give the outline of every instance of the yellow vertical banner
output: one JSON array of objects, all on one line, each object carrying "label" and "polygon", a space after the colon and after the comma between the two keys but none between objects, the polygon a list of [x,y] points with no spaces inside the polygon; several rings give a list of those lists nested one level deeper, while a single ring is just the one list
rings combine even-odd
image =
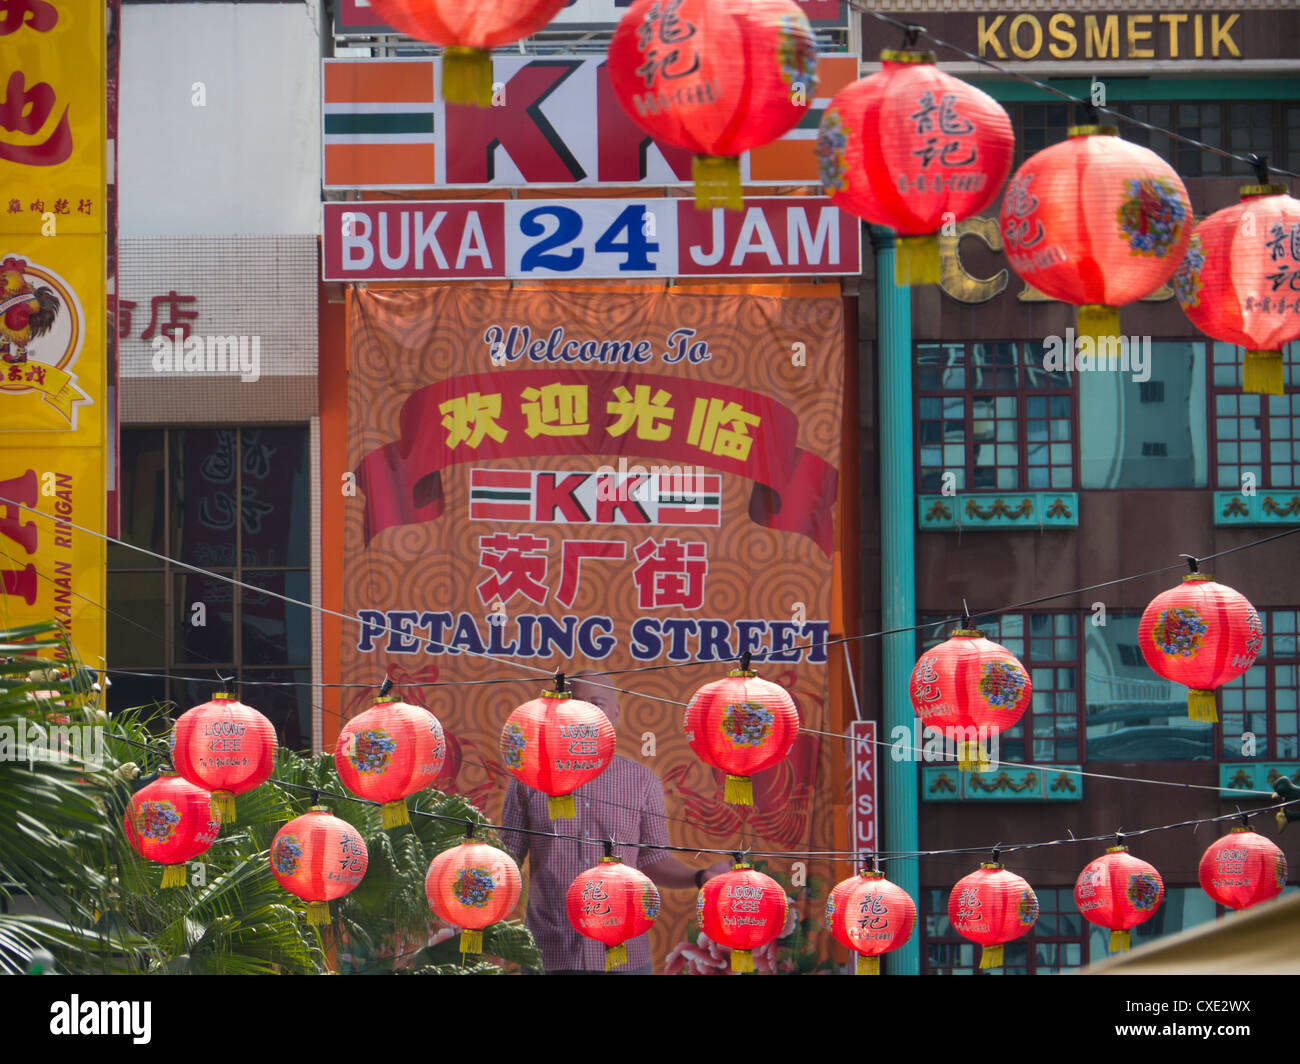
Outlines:
[{"label": "yellow vertical banner", "polygon": [[105,530],[106,396],[106,193],[105,8],[94,0],[29,0],[0,8],[0,627],[55,619],[64,625],[82,662],[96,668],[105,665],[105,543],[97,534]]}]

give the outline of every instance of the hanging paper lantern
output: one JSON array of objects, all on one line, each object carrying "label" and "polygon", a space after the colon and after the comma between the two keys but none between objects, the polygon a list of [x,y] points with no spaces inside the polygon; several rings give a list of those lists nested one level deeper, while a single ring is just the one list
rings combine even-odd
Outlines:
[{"label": "hanging paper lantern", "polygon": [[731,671],[726,678],[706,684],[695,692],[684,714],[684,730],[691,749],[706,763],[727,773],[723,797],[727,803],[753,806],[753,776],[779,763],[787,757],[797,738],[800,725],[799,715],[792,698],[784,688],[763,679],[747,667]]},{"label": "hanging paper lantern", "polygon": [[269,779],[274,769],[277,747],[275,728],[263,714],[220,691],[208,702],[192,708],[176,720],[170,739],[173,762],[181,777],[212,792],[213,819],[228,824],[235,822],[235,795],[246,793]]},{"label": "hanging paper lantern", "polygon": [[441,89],[443,102],[488,107],[492,102],[492,68],[490,50],[528,37],[545,27],[569,0],[452,0],[370,0],[370,5],[381,19],[410,37],[444,46]]},{"label": "hanging paper lantern", "polygon": [[1023,878],[1006,870],[998,862],[982,863],[979,869],[960,880],[950,894],[948,909],[950,924],[958,934],[982,946],[980,969],[1001,967],[1003,963],[1003,946],[1028,932],[1036,922],[1040,910],[1033,890]]},{"label": "hanging paper lantern", "polygon": [[165,773],[133,794],[124,816],[124,826],[129,844],[141,857],[164,865],[161,886],[166,889],[181,886],[185,883],[185,863],[208,850],[219,835],[220,825],[211,815],[211,795],[207,790],[171,773]]},{"label": "hanging paper lantern", "polygon": [[1130,949],[1130,930],[1153,916],[1163,897],[1164,889],[1161,877],[1153,865],[1132,856],[1124,845],[1117,845],[1107,849],[1104,855],[1090,862],[1079,875],[1074,890],[1075,904],[1086,921],[1111,930],[1109,949],[1114,952]]},{"label": "hanging paper lantern", "polygon": [[373,707],[355,716],[340,733],[334,757],[340,778],[347,789],[358,796],[381,803],[382,826],[386,829],[411,823],[405,798],[431,785],[441,771],[446,751],[446,743],[441,725],[429,710],[380,696]]},{"label": "hanging paper lantern", "polygon": [[1213,723],[1217,721],[1214,690],[1250,669],[1263,643],[1263,628],[1256,610],[1243,595],[1231,588],[1214,582],[1208,574],[1193,572],[1184,577],[1183,583],[1156,596],[1143,612],[1138,629],[1139,644],[1147,664],[1163,678],[1188,686],[1188,719]]},{"label": "hanging paper lantern", "polygon": [[1242,382],[1244,392],[1283,395],[1283,345],[1300,337],[1300,200],[1291,197],[1285,184],[1264,184],[1242,187],[1240,203],[1218,211],[1196,225],[1185,256],[1172,284],[1182,309],[1197,328],[1214,339],[1246,348]]},{"label": "hanging paper lantern", "polygon": [[881,53],[882,70],[847,86],[834,97],[822,117],[816,150],[823,189],[841,209],[899,233],[894,274],[898,285],[940,282],[939,232],[942,227],[974,216],[995,201],[1009,172],[1014,152],[1014,135],[1008,114],[993,98],[977,88],[938,69],[933,52],[887,50]]},{"label": "hanging paper lantern", "polygon": [[566,910],[570,923],[579,934],[602,942],[606,947],[605,971],[625,963],[628,959],[625,942],[648,931],[657,918],[660,907],[660,894],[653,882],[643,873],[622,863],[619,857],[603,858],[600,864],[579,874],[570,885],[566,895]]},{"label": "hanging paper lantern", "polygon": [[985,771],[990,764],[983,740],[1014,726],[1031,703],[1032,689],[1029,675],[1019,660],[1003,646],[985,638],[982,630],[956,629],[948,640],[925,652],[914,667],[910,683],[911,698],[914,709],[924,726],[943,734],[947,742],[955,744],[960,770]]},{"label": "hanging paper lantern", "polygon": [[776,939],[782,932],[786,920],[787,900],[784,890],[770,877],[742,862],[734,864],[731,871],[718,875],[704,883],[697,896],[696,911],[699,928],[712,941],[731,949],[731,971],[742,973],[754,971],[753,951]]},{"label": "hanging paper lantern", "polygon": [[601,709],[593,704],[573,698],[557,683],[558,690],[518,706],[508,718],[501,733],[502,758],[507,770],[524,785],[548,794],[548,813],[552,819],[572,818],[576,816],[572,792],[604,771],[612,759],[616,743],[614,728]]},{"label": "hanging paper lantern", "polygon": [[499,849],[467,837],[458,845],[434,857],[430,864],[425,883],[427,899],[431,909],[442,921],[462,929],[460,948],[462,953],[481,953],[483,948],[483,929],[506,918],[516,906],[521,892],[521,879],[518,867],[508,854]]},{"label": "hanging paper lantern", "polygon": [[1187,193],[1177,173],[1154,152],[1120,139],[1112,126],[1071,127],[1069,139],[1038,152],[1025,161],[1010,180],[1001,208],[1000,223],[1008,264],[1021,278],[1052,298],[1078,306],[1077,329],[1081,342],[1078,355],[1101,358],[1107,350],[1120,357],[1110,340],[1099,350],[1099,337],[1115,338],[1119,332],[1118,307],[1146,296],[1167,282],[1181,263],[1191,235],[1193,217]]},{"label": "hanging paper lantern", "polygon": [[855,975],[875,975],[879,973],[879,955],[901,948],[910,938],[916,922],[916,906],[909,895],[878,872],[865,870],[838,883],[827,898],[825,918],[826,926],[838,942],[847,948],[855,958]]},{"label": "hanging paper lantern", "polygon": [[1286,858],[1282,851],[1269,840],[1245,827],[1238,827],[1208,847],[1201,859],[1199,867],[1199,881],[1203,890],[1217,903],[1236,910],[1244,909],[1276,897],[1286,886],[1288,871]]},{"label": "hanging paper lantern", "polygon": [[782,137],[805,116],[816,94],[816,45],[807,19],[794,0],[636,0],[624,15],[612,37],[608,52],[608,69],[613,90],[632,121],[661,142],[694,152],[693,174],[697,207],[742,207],[739,154]]},{"label": "hanging paper lantern", "polygon": [[307,902],[307,921],[314,925],[327,924],[330,919],[329,901],[348,895],[363,879],[368,863],[368,852],[360,833],[348,823],[334,816],[324,806],[313,806],[307,813],[288,822],[275,835],[269,853],[272,872],[282,888]]}]

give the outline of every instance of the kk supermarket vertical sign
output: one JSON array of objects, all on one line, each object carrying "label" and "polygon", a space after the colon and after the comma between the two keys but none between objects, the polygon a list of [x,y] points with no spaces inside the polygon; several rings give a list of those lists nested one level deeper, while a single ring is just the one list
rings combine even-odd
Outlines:
[{"label": "kk supermarket vertical sign", "polygon": [[102,533],[105,519],[105,178],[105,7],[82,0],[13,0],[0,6],[0,501],[0,589],[0,625],[56,620],[63,624],[83,662],[101,667],[104,645],[104,542],[74,529],[74,524]]}]

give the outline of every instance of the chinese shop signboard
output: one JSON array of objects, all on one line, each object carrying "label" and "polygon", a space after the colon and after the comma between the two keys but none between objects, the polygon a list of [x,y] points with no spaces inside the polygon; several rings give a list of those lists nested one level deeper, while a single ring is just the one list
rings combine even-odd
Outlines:
[{"label": "chinese shop signboard", "polygon": [[28,0],[0,16],[0,501],[0,540],[0,626],[58,620],[85,664],[102,668],[104,649],[104,541],[72,526],[105,531],[106,143],[104,6],[63,0]]},{"label": "chinese shop signboard", "polygon": [[[341,680],[365,685],[393,675],[403,699],[428,705],[462,751],[451,788],[498,817],[509,778],[501,764],[497,739],[507,715],[557,670],[616,670],[700,660],[717,664],[628,674],[616,684],[639,693],[621,695],[620,752],[652,770],[662,783],[673,844],[726,848],[743,836],[757,849],[818,851],[832,848],[830,766],[844,751],[804,732],[787,761],[756,777],[753,809],[723,803],[723,779],[691,753],[681,727],[681,707],[698,685],[720,676],[747,650],[760,674],[790,690],[807,728],[827,730],[827,647],[841,424],[842,299],[803,288],[799,298],[630,288],[561,288],[555,282],[529,289],[454,287],[349,290],[348,460],[356,490],[346,504],[343,610],[360,621],[344,627]],[[658,963],[690,936],[691,894],[669,894],[651,942]],[[438,687],[417,684],[520,678],[510,685]],[[374,693],[361,690],[343,706],[346,718],[367,707]],[[537,678],[501,659],[532,666]]]}]

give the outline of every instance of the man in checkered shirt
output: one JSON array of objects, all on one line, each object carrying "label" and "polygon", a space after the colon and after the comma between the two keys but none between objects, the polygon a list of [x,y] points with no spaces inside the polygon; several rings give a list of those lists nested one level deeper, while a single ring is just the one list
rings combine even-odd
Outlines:
[{"label": "man in checkered shirt", "polygon": [[[705,869],[692,868],[665,850],[651,847],[670,845],[661,781],[648,767],[616,754],[604,772],[573,792],[576,819],[550,820],[547,796],[512,779],[506,793],[500,836],[517,863],[531,857],[526,922],[536,939],[547,974],[575,974],[604,971],[604,944],[577,934],[568,920],[564,901],[569,887],[578,874],[597,864],[604,855],[604,840],[630,844],[615,846],[615,853],[624,863],[645,873],[661,889],[696,890],[708,879],[730,869],[730,861],[723,859]],[[609,680],[578,672],[569,682],[572,697],[597,705],[617,728],[621,709]],[[613,970],[613,974],[652,974],[648,933],[627,941],[628,963]],[[533,835],[512,828],[582,836],[587,842]]]}]

